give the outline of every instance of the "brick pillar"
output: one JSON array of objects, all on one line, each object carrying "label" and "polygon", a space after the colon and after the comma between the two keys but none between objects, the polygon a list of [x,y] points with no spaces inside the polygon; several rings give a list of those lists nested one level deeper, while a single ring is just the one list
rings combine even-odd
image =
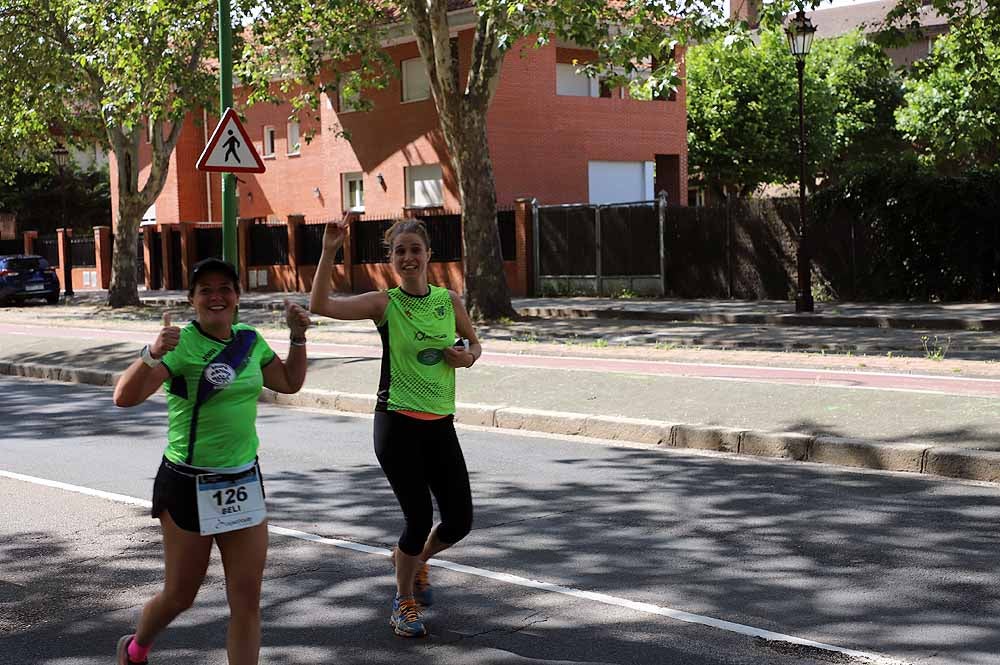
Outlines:
[{"label": "brick pillar", "polygon": [[24,254],[29,255],[34,254],[34,245],[38,235],[38,231],[25,231],[23,235],[24,250]]},{"label": "brick pillar", "polygon": [[97,267],[97,284],[99,288],[106,289],[110,287],[112,268],[112,248],[113,240],[111,234],[111,228],[108,226],[94,226],[95,244],[95,255]]},{"label": "brick pillar", "polygon": [[144,279],[146,288],[152,290],[153,285],[152,278],[153,254],[152,243],[152,236],[155,226],[148,226],[143,229],[143,260],[145,268],[144,273]]},{"label": "brick pillar", "polygon": [[177,230],[181,233],[181,280],[182,286],[185,290],[189,288],[189,275],[194,262],[194,249],[193,228],[191,222],[182,222],[177,226]]},{"label": "brick pillar", "polygon": [[160,231],[161,249],[162,264],[161,267],[161,287],[166,290],[170,289],[174,283],[172,260],[172,252],[171,233],[172,225],[158,224],[157,227]]},{"label": "brick pillar", "polygon": [[63,283],[63,288],[71,293],[75,290],[73,280],[70,244],[70,240],[72,237],[72,229],[60,228],[57,231],[57,241],[59,261],[59,270],[60,278]]},{"label": "brick pillar", "polygon": [[248,267],[247,263],[249,255],[249,227],[252,220],[243,218],[237,220],[238,248],[238,268],[241,282],[241,286],[244,291],[249,290]]},{"label": "brick pillar", "polygon": [[300,225],[304,223],[305,217],[300,214],[288,215],[287,221],[288,243],[288,256],[289,266],[294,276],[294,291],[300,291],[304,290],[299,272],[298,259],[298,239],[299,235],[298,230]]},{"label": "brick pillar", "polygon": [[515,270],[516,284],[511,286],[512,295],[525,297],[532,294],[534,290],[533,251],[532,241],[533,235],[533,199],[521,198],[515,201],[515,229],[516,251],[516,265]]}]

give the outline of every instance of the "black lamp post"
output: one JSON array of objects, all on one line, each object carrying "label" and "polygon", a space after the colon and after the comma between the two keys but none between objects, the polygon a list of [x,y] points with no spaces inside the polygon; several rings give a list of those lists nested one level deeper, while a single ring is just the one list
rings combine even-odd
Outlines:
[{"label": "black lamp post", "polygon": [[[60,187],[61,217],[61,228],[66,229],[66,195],[65,168],[68,162],[69,155],[69,151],[60,143],[53,149],[52,154],[54,160],[59,169]],[[69,240],[64,255],[63,266],[64,293],[67,298],[74,295],[72,284],[72,273],[70,257],[71,253]]]},{"label": "black lamp post", "polygon": [[786,32],[791,53],[796,59],[798,80],[799,130],[799,148],[800,166],[799,189],[799,237],[797,259],[797,277],[796,312],[813,312],[814,306],[811,290],[811,259],[807,235],[805,183],[806,179],[806,142],[804,120],[804,101],[803,92],[805,60],[810,50],[816,28],[806,16],[803,10],[799,10],[786,28]]}]

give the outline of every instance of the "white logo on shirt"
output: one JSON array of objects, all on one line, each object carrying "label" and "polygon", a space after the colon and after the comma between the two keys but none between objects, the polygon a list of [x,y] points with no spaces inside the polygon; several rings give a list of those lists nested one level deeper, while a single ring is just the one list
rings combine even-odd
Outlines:
[{"label": "white logo on shirt", "polygon": [[214,385],[218,387],[225,387],[232,383],[235,378],[235,372],[231,366],[223,363],[213,363],[206,368],[204,373],[207,380]]}]

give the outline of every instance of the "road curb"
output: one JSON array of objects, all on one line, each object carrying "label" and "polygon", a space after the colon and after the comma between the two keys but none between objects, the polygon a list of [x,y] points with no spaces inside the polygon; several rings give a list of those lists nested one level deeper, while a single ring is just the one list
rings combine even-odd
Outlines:
[{"label": "road curb", "polygon": [[686,310],[645,310],[620,307],[603,308],[534,306],[516,308],[520,315],[545,318],[584,319],[620,319],[625,320],[720,324],[872,328],[908,330],[913,329],[963,331],[1000,331],[1000,320],[994,319],[922,316],[901,317],[897,316],[851,315],[741,313],[705,312]]},{"label": "road curb", "polygon": [[[457,403],[456,421],[463,424],[571,436],[581,436],[641,444],[654,448],[695,449],[885,471],[918,473],[933,476],[1000,483],[1000,452],[901,442],[886,442],[826,436],[816,436],[793,432],[769,432],[696,424],[671,423],[663,421],[532,409],[502,405]],[[283,405],[370,414],[375,408],[375,396],[306,388],[291,396],[264,389],[261,402]],[[112,387],[119,377],[117,372],[39,364],[0,361],[0,375]]]}]

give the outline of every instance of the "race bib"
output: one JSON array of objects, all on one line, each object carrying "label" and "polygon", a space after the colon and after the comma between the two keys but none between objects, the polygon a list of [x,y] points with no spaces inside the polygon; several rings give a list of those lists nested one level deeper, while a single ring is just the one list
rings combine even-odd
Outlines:
[{"label": "race bib", "polygon": [[259,471],[256,466],[243,473],[235,475],[209,474],[199,474],[196,478],[197,503],[201,535],[212,535],[250,527],[262,523],[266,517],[266,510]]}]

